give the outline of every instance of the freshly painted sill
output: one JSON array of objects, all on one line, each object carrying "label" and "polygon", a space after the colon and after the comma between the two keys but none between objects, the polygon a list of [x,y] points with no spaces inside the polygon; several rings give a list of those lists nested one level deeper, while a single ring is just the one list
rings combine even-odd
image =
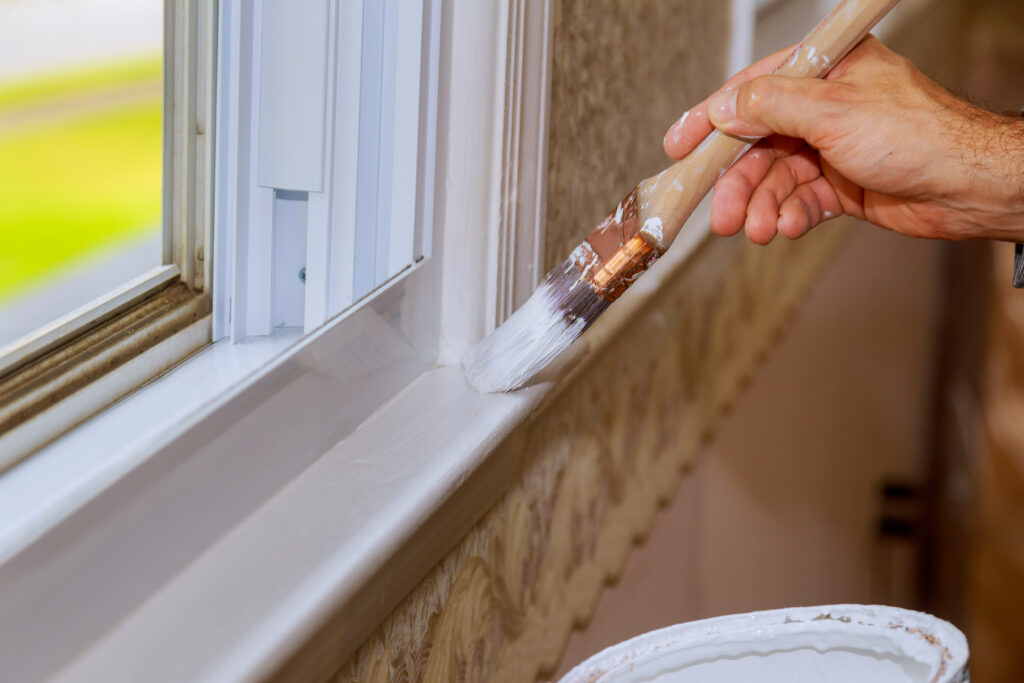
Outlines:
[{"label": "freshly painted sill", "polygon": [[[348,616],[340,642],[358,642],[405,593],[398,587],[413,583],[442,557],[450,539],[423,532],[427,523],[444,537],[463,535],[475,519],[465,513],[465,501],[446,507],[459,493],[479,498],[480,483],[469,479],[482,469],[495,445],[536,406],[552,385],[541,384],[513,394],[480,395],[466,384],[460,368],[446,367],[423,372],[411,385],[186,568],[58,676],[57,680],[94,680],[117,671],[116,680],[145,676],[149,680],[245,680],[268,675],[344,603]],[[486,479],[499,480],[513,476],[514,463],[502,463]],[[216,629],[195,629],[194,624],[216,622]]]},{"label": "freshly painted sill", "polygon": [[[520,462],[498,462],[487,455],[535,410],[539,410],[647,305],[655,301],[667,280],[673,279],[708,236],[706,203],[670,252],[587,332],[586,337],[548,373],[549,380],[510,394],[481,395],[466,384],[459,367],[441,367],[423,374],[169,581],[61,672],[60,680],[87,680],[116,671],[118,679],[145,676],[150,680],[253,680],[285,668],[299,649],[330,622],[330,638],[336,653],[339,642],[353,650],[519,476]],[[195,629],[196,623],[217,623],[216,629]]]}]

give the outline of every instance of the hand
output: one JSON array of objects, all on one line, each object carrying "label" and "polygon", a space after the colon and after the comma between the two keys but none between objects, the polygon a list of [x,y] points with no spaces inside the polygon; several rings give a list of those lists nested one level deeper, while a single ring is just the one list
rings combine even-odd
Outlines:
[{"label": "hand", "polygon": [[960,240],[981,237],[1024,241],[1024,120],[989,113],[953,96],[875,38],[868,36],[822,80],[767,75],[791,52],[791,47],[773,54],[733,77],[723,88],[689,111],[667,131],[664,142],[665,151],[676,160],[686,156],[715,126],[726,133],[741,136],[766,136],[717,181],[713,197],[711,227],[716,234],[729,236],[744,228],[751,241],[766,245],[778,232],[793,240],[824,220],[845,213],[906,235]]}]

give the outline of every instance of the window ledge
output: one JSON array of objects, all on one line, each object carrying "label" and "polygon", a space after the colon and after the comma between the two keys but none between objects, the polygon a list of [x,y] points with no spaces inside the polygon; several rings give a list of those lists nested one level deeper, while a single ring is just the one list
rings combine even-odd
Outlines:
[{"label": "window ledge", "polygon": [[176,367],[49,444],[0,478],[0,516],[5,522],[0,529],[0,564],[140,462],[163,436],[178,429],[189,416],[268,363],[300,338],[299,329],[281,329],[271,336],[250,338],[234,345],[225,340],[205,347]]},{"label": "window ledge", "polygon": [[[331,619],[331,643],[347,643],[353,650],[488,509],[519,475],[522,460],[502,461],[487,456],[536,410],[542,410],[630,321],[676,275],[708,236],[706,202],[691,222],[693,229],[606,313],[570,351],[545,373],[548,379],[511,394],[480,394],[466,383],[460,367],[438,367],[425,372],[181,570],[64,668],[61,680],[92,680],[102,672],[126,678],[145,676],[152,680],[239,680],[266,677],[287,663],[290,657]],[[196,628],[197,624],[215,624],[215,628]]]},{"label": "window ledge", "polygon": [[[512,394],[481,395],[467,385],[460,367],[439,367],[426,372],[189,566],[61,673],[64,680],[94,680],[118,671],[118,677],[156,676],[161,680],[243,680],[269,675],[343,603],[346,623],[331,636],[356,645],[405,594],[401,588],[411,586],[442,557],[449,544],[462,535],[494,500],[482,493],[515,479],[517,463],[489,463],[486,456],[541,400],[553,385],[539,384]],[[194,628],[212,614],[218,614],[216,629]]]}]

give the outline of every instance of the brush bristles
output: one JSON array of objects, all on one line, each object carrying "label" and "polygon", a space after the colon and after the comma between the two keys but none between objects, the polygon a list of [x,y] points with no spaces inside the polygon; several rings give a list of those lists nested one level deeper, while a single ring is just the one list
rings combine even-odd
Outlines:
[{"label": "brush bristles", "polygon": [[552,271],[524,304],[498,328],[469,351],[463,361],[466,376],[471,385],[482,392],[505,392],[520,388],[579,337],[582,333],[608,306],[609,302],[596,294],[588,280],[582,278],[573,260],[569,259]]}]

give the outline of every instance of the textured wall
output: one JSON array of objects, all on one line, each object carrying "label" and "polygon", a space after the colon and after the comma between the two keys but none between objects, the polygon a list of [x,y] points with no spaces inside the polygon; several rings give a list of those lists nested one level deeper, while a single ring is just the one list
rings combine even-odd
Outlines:
[{"label": "textured wall", "polygon": [[555,3],[545,261],[548,269],[558,264],[640,180],[658,172],[671,163],[662,150],[662,138],[669,125],[688,107],[707,96],[724,78],[728,48],[729,15],[727,2],[704,0],[669,2],[662,0],[564,0]]}]

